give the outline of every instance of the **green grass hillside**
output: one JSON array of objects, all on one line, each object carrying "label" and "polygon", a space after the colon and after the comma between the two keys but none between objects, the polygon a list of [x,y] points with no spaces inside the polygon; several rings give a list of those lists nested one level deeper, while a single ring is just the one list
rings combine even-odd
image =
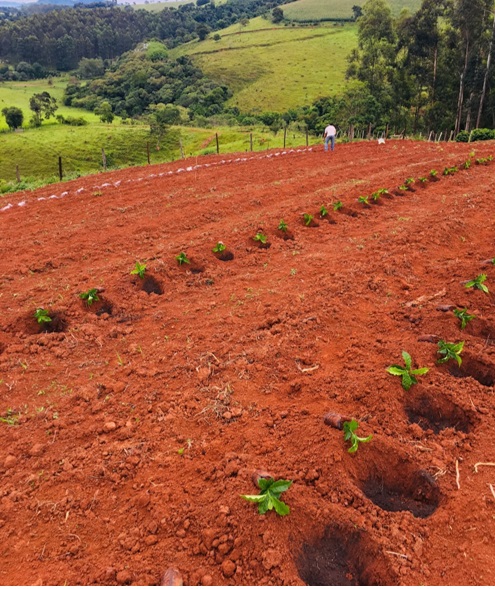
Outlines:
[{"label": "green grass hillside", "polygon": [[[47,80],[38,80],[22,82],[4,82],[0,83],[0,111],[6,107],[15,106],[21,108],[24,114],[24,125],[27,125],[33,113],[29,108],[29,100],[33,94],[40,93],[46,90],[52,96],[57,99],[58,108],[56,115],[60,114],[64,116],[83,117],[89,122],[99,122],[99,117],[88,111],[63,106],[62,101],[64,90],[68,82],[69,78],[66,76],[58,78],[54,78],[53,82],[50,86]],[[3,115],[0,115],[0,130],[8,128]]]},{"label": "green grass hillside", "polygon": [[[348,18],[352,18],[353,15],[352,8],[356,4],[361,6],[365,3],[354,0],[298,0],[282,7],[285,18],[296,21]],[[398,16],[403,8],[407,8],[412,12],[418,10],[421,4],[421,0],[388,0],[394,15]]]},{"label": "green grass hillside", "polygon": [[346,57],[357,44],[357,28],[355,24],[342,25],[334,23],[313,27],[276,26],[261,17],[251,20],[246,28],[236,25],[219,32],[221,38],[217,41],[210,38],[202,42],[194,41],[172,50],[171,56],[188,55],[214,80],[228,85],[235,93],[229,104],[247,112],[276,111],[281,112],[294,107],[308,104],[320,96],[341,93],[345,84]]},{"label": "green grass hillside", "polygon": [[[97,172],[102,169],[102,148],[104,148],[108,167],[118,168],[147,164],[147,143],[150,144],[151,164],[180,159],[179,131],[185,157],[216,153],[216,131],[219,136],[220,153],[245,152],[250,149],[250,130],[245,128],[198,129],[194,128],[172,128],[166,140],[161,143],[158,151],[149,134],[149,126],[110,125],[97,123],[82,127],[72,127],[56,124],[45,125],[37,129],[27,129],[20,133],[6,132],[1,134],[2,154],[0,161],[0,194],[12,188],[6,185],[15,180],[18,164],[22,182],[28,180],[30,187],[36,185],[35,178],[41,184],[58,180],[58,157],[62,156],[64,175],[70,177]],[[283,133],[274,134],[266,129],[252,130],[254,151],[283,146]],[[304,145],[306,137],[302,134],[291,130],[287,135],[286,148]],[[319,138],[311,137],[311,143],[320,142]]]}]

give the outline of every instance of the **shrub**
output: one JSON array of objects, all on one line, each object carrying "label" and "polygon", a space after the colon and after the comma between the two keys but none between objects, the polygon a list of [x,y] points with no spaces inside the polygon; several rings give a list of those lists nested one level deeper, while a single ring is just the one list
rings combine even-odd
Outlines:
[{"label": "shrub", "polygon": [[458,133],[455,139],[456,142],[462,142],[466,143],[469,142],[469,132],[465,131],[462,131]]},{"label": "shrub", "polygon": [[495,139],[495,131],[490,129],[484,128],[482,129],[474,129],[471,134],[471,141],[481,141]]}]

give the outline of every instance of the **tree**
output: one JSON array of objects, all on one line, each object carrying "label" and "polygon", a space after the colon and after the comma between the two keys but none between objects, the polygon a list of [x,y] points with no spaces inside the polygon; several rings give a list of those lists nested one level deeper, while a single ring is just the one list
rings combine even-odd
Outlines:
[{"label": "tree", "polygon": [[209,33],[209,29],[206,25],[202,24],[199,24],[196,29],[196,32],[198,36],[200,41],[202,41],[206,39]]},{"label": "tree", "polygon": [[279,7],[275,7],[272,11],[272,22],[275,23],[280,23],[284,19],[284,15],[283,10]]},{"label": "tree", "polygon": [[91,59],[89,58],[83,58],[79,61],[78,68],[76,74],[77,77],[83,79],[92,79],[97,78],[103,75],[105,70],[103,60],[100,58]]},{"label": "tree", "polygon": [[30,108],[34,113],[31,121],[33,125],[37,127],[41,126],[43,118],[47,120],[53,116],[58,107],[56,99],[47,92],[46,91],[33,95],[30,99]]},{"label": "tree", "polygon": [[353,5],[352,8],[353,16],[354,20],[356,20],[360,17],[362,16],[362,10],[361,6],[357,5]]},{"label": "tree", "polygon": [[113,114],[111,105],[108,101],[104,101],[93,111],[100,117],[100,121],[104,123],[112,123],[115,117],[114,112]]},{"label": "tree", "polygon": [[1,111],[5,118],[7,124],[12,131],[18,128],[22,127],[24,117],[23,112],[20,108],[16,107],[5,107]]},{"label": "tree", "polygon": [[170,125],[177,124],[181,122],[180,110],[172,105],[167,105],[159,104],[157,105],[151,105],[150,108],[149,120],[150,124],[150,133],[152,137],[156,138],[157,144],[158,146],[168,132]]}]

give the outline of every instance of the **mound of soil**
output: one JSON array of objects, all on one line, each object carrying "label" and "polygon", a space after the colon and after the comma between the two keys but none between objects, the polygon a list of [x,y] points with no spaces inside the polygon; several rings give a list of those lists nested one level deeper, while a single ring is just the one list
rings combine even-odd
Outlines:
[{"label": "mound of soil", "polygon": [[[337,200],[355,208],[358,196],[383,188],[394,189],[408,177],[421,177],[466,160],[473,145],[389,141],[385,146],[367,142],[337,146],[332,158],[331,184],[323,147],[203,158],[98,175],[0,198],[0,270],[2,313],[0,320],[0,582],[5,585],[157,585],[164,576],[188,585],[294,585],[311,584],[490,585],[495,577],[495,467],[477,464],[495,462],[495,347],[493,342],[495,267],[482,264],[494,257],[493,166],[473,166],[353,217],[342,213],[331,230],[304,228],[301,214]],[[257,506],[239,495],[259,493],[252,474],[259,469],[294,482],[281,498],[290,508],[290,515],[258,514]],[[58,333],[29,332],[18,327],[37,305],[55,305],[67,328]],[[328,412],[358,419],[360,434],[374,438],[350,455],[342,431],[323,422]],[[245,245],[260,227],[276,227],[282,217],[294,232],[294,240],[271,239],[271,249],[255,254]],[[410,352],[414,367],[429,367],[408,393],[386,368],[402,362],[401,351]],[[464,341],[465,363],[458,369],[436,365],[438,337],[451,342]],[[127,278],[136,260],[143,260],[163,293],[143,290]],[[78,294],[100,284],[111,307],[98,312],[84,308]],[[202,273],[177,271],[176,253],[184,248],[204,266]],[[455,315],[436,308],[466,308],[478,318],[463,332]],[[218,262],[210,249],[222,238],[236,255],[227,264]],[[485,272],[489,294],[466,289],[464,283]],[[477,158],[495,153],[494,141],[476,145]],[[88,196],[97,190],[105,195],[88,205]]]}]

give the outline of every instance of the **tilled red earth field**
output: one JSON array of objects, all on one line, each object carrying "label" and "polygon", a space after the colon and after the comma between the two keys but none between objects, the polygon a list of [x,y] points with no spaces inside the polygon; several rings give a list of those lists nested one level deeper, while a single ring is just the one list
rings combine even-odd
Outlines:
[{"label": "tilled red earth field", "polygon": [[[491,584],[495,576],[495,323],[494,162],[477,166],[473,160],[495,153],[494,142],[472,145],[388,141],[338,146],[332,155],[320,148],[210,157],[98,175],[2,198],[0,246],[0,583],[5,584],[159,585],[164,571],[174,567],[187,585]],[[281,497],[292,509],[284,518],[271,511],[264,515],[239,495],[259,492],[251,477],[258,468],[294,483]],[[351,455],[342,431],[323,422],[328,411],[358,420],[360,436],[374,436]],[[386,368],[403,363],[402,350],[411,354],[414,368],[430,368],[407,392]],[[437,341],[464,342],[461,367],[454,360],[440,365]],[[368,207],[357,199],[385,187],[390,192],[410,177],[417,180],[404,195],[385,195]],[[211,250],[221,240],[234,255],[231,261],[218,260]],[[54,320],[42,329],[33,317],[37,307],[47,309]],[[464,284],[485,273],[489,294]],[[465,309],[474,317],[463,331],[453,309]],[[78,295],[95,287],[100,300],[89,307]],[[417,179],[436,169],[440,180],[421,187]],[[253,236],[260,230],[268,236],[269,248],[258,248]],[[137,262],[146,263],[145,280],[129,274]],[[284,218],[294,239],[283,239],[276,226]],[[175,257],[184,251],[192,263],[179,266]],[[312,214],[318,226],[304,226],[303,213]],[[335,212],[331,204],[341,200],[345,207]],[[322,204],[331,212],[318,220]],[[445,166],[460,170],[443,177]],[[472,167],[460,168],[471,157]]]}]

